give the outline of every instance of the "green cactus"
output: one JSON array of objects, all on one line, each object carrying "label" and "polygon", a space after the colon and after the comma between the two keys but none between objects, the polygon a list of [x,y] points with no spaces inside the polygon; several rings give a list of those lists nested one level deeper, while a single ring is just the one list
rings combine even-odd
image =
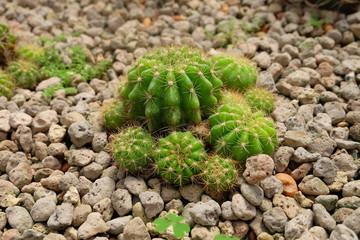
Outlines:
[{"label": "green cactus", "polygon": [[257,87],[252,87],[247,90],[244,94],[244,96],[247,102],[251,108],[255,111],[259,110],[265,112],[263,113],[269,114],[271,113],[274,107],[275,99],[273,94],[269,92],[265,89]]},{"label": "green cactus", "polygon": [[146,55],[135,64],[128,72],[128,81],[121,91],[121,97],[131,101],[131,105],[130,114],[143,122],[146,122],[148,129],[152,132],[164,127],[171,126],[178,126],[185,123],[199,123],[205,115],[206,117],[213,113],[213,111],[221,96],[221,90],[222,82],[212,72],[210,66],[211,64],[200,50],[195,50],[188,47],[169,47],[167,48],[160,48]]},{"label": "green cactus", "polygon": [[8,26],[4,24],[0,24],[0,65],[7,65],[14,57],[16,55],[14,51],[17,38],[16,36],[10,33],[10,30]]},{"label": "green cactus", "polygon": [[17,61],[11,62],[6,70],[12,77],[16,85],[26,88],[33,88],[36,84],[38,82],[41,80],[41,74],[40,74],[38,66],[35,64],[25,60],[19,60]]},{"label": "green cactus", "polygon": [[145,168],[149,165],[151,158],[153,149],[155,144],[154,140],[150,134],[141,128],[135,127],[124,129],[124,130],[114,136],[113,135],[112,147],[113,157],[120,167],[127,169],[132,172],[136,172]]},{"label": "green cactus", "polygon": [[228,158],[223,158],[219,156],[215,155],[207,159],[202,168],[202,172],[200,176],[206,188],[207,192],[213,193],[217,194],[231,189],[237,185],[239,180],[238,172],[236,167],[236,163],[232,160]]},{"label": "green cactus", "polygon": [[155,166],[157,173],[164,179],[170,182],[170,183],[182,186],[188,184],[190,184],[201,171],[201,166],[206,159],[207,155],[202,142],[191,134],[190,132],[174,132],[160,140],[154,154]]},{"label": "green cactus", "polygon": [[115,100],[104,105],[102,110],[103,112],[104,125],[107,130],[113,131],[118,129],[122,127],[129,121],[128,116],[128,114],[126,108],[127,103],[124,103],[124,100],[118,99]]},{"label": "green cactus", "polygon": [[4,96],[8,98],[12,96],[13,92],[13,87],[14,87],[13,83],[11,79],[6,73],[1,70],[0,71],[0,96]]},{"label": "green cactus", "polygon": [[246,58],[224,55],[220,55],[212,57],[212,68],[216,76],[221,79],[225,86],[229,88],[242,91],[251,86],[253,86],[256,84],[257,76],[257,72],[256,67],[253,62]]},{"label": "green cactus", "polygon": [[31,44],[27,44],[19,47],[17,51],[18,53],[19,58],[22,59],[30,61],[34,63],[39,63],[40,61],[44,56],[45,52],[43,48],[39,46]]},{"label": "green cactus", "polygon": [[244,165],[247,158],[260,153],[271,154],[279,143],[277,138],[276,131],[274,127],[274,122],[270,119],[266,118],[262,112],[257,112],[251,113],[250,107],[244,104],[237,104],[234,102],[231,104],[225,104],[220,107],[217,112],[209,118],[211,128],[209,142],[215,149],[217,153],[227,156],[231,156],[234,160],[238,160]]}]

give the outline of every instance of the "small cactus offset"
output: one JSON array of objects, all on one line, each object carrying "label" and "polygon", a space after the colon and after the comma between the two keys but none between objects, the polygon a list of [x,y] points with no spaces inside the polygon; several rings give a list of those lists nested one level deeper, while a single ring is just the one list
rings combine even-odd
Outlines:
[{"label": "small cactus offset", "polygon": [[244,96],[247,102],[251,108],[255,111],[261,111],[267,114],[271,113],[274,107],[275,99],[273,94],[269,92],[265,89],[257,87],[252,87],[247,90],[244,94]]},{"label": "small cactus offset", "polygon": [[22,59],[33,62],[34,63],[39,63],[42,59],[44,56],[45,52],[43,48],[39,46],[30,44],[26,44],[19,47],[17,51],[18,53],[19,58]]},{"label": "small cactus offset", "polygon": [[126,105],[123,100],[119,99],[117,99],[113,101],[104,105],[103,108],[103,113],[104,125],[106,129],[113,131],[118,129],[124,126],[127,122],[128,118],[128,114],[126,109]]},{"label": "small cactus offset", "polygon": [[230,190],[238,184],[239,179],[238,172],[236,167],[236,163],[232,160],[228,158],[223,158],[219,156],[215,155],[207,159],[202,168],[201,178],[204,184],[207,191],[208,192],[217,194],[225,191]]},{"label": "small cactus offset", "polygon": [[257,76],[258,76],[256,67],[253,62],[246,58],[240,57],[236,57],[224,55],[220,55],[212,57],[212,68],[216,76],[221,79],[225,86],[231,89],[238,90],[242,91],[251,86],[253,86],[256,84]]},{"label": "small cactus offset", "polygon": [[153,148],[154,148],[155,142],[151,135],[147,132],[141,128],[132,127],[123,130],[119,133],[113,136],[112,147],[113,157],[120,167],[124,168],[132,172],[136,172],[148,167],[150,162]]},{"label": "small cactus offset", "polygon": [[38,82],[41,80],[41,74],[39,73],[39,69],[37,65],[31,62],[24,60],[21,60],[17,61],[11,62],[6,70],[12,77],[16,85],[21,87],[28,88],[33,88],[36,84]]},{"label": "small cactus offset", "polygon": [[206,117],[213,113],[214,108],[217,105],[222,93],[221,91],[222,81],[213,74],[210,68],[211,63],[206,58],[205,54],[198,50],[192,49],[188,47],[170,47],[166,48],[161,48],[145,56],[137,62],[135,66],[130,69],[128,73],[128,83],[121,89],[121,97],[130,100],[132,104],[130,111],[131,115],[146,123],[149,130],[153,132],[163,127],[172,126],[178,126],[185,123],[199,123],[205,115]]},{"label": "small cactus offset", "polygon": [[1,70],[0,71],[0,96],[4,96],[8,98],[12,96],[13,92],[13,87],[14,87],[13,83],[11,79],[6,73]]},{"label": "small cactus offset", "polygon": [[274,123],[271,119],[265,118],[263,113],[259,112],[249,113],[249,107],[243,104],[235,105],[224,104],[219,108],[217,113],[213,115],[209,118],[211,128],[209,142],[215,149],[217,153],[232,157],[234,160],[238,160],[244,165],[247,158],[260,153],[271,154],[279,143],[277,138],[276,131],[274,127]]},{"label": "small cactus offset", "polygon": [[154,154],[155,166],[157,173],[164,179],[170,182],[170,183],[182,186],[193,182],[195,177],[200,173],[202,165],[206,159],[207,155],[202,142],[191,134],[190,132],[174,132],[160,140]]}]

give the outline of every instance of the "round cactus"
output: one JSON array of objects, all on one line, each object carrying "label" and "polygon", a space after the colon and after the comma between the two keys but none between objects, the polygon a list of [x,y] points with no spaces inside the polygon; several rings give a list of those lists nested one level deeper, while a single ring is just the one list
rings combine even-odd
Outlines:
[{"label": "round cactus", "polygon": [[6,70],[12,77],[14,81],[18,86],[26,88],[33,88],[40,79],[40,75],[38,66],[35,64],[25,60],[18,60],[20,61],[11,62]]},{"label": "round cactus", "polygon": [[199,123],[204,115],[206,117],[212,113],[221,95],[221,90],[222,82],[212,72],[210,68],[211,63],[207,60],[205,55],[199,50],[192,49],[188,47],[169,47],[167,48],[161,48],[150,53],[138,61],[128,72],[128,83],[121,89],[121,97],[132,102],[131,108],[129,113],[143,122],[146,122],[148,129],[152,132],[167,126],[178,126],[184,123]]},{"label": "round cactus", "polygon": [[12,82],[10,77],[4,72],[0,70],[0,96],[4,96],[8,98],[12,96],[13,92],[13,88],[14,86]]},{"label": "round cactus", "polygon": [[115,135],[113,135],[112,147],[113,157],[120,167],[127,169],[132,172],[136,172],[145,168],[149,165],[151,158],[153,149],[155,145],[155,141],[150,134],[141,128],[132,127],[126,129]]},{"label": "round cactus", "polygon": [[207,192],[214,193],[220,193],[231,189],[237,185],[239,180],[239,177],[235,162],[228,158],[223,158],[219,156],[215,155],[207,159],[202,168],[201,178],[206,188]]},{"label": "round cactus", "polygon": [[206,159],[207,155],[202,142],[191,134],[190,132],[174,132],[160,140],[154,154],[155,166],[157,173],[164,179],[170,182],[170,183],[182,186],[191,183],[201,170],[201,166]]},{"label": "round cactus", "polygon": [[120,128],[126,124],[128,119],[128,116],[124,102],[123,100],[119,99],[118,99],[104,105],[103,108],[103,113],[104,125],[106,129],[111,130],[116,130]]},{"label": "round cactus", "polygon": [[45,53],[43,48],[39,46],[35,45],[27,44],[28,45],[23,45],[18,48],[17,53],[18,51],[18,56],[22,59],[30,61],[35,63],[39,63],[40,60],[44,57],[44,53]]},{"label": "round cactus", "polygon": [[240,90],[244,90],[247,88],[256,84],[257,76],[257,72],[256,67],[253,62],[246,58],[229,56],[227,55],[220,55],[212,57],[212,68],[216,76],[221,79],[225,86],[232,89]]},{"label": "round cactus", "polygon": [[274,127],[274,122],[270,119],[264,117],[263,113],[259,112],[251,113],[248,106],[241,104],[235,105],[224,104],[219,108],[217,113],[211,116],[209,120],[211,128],[209,141],[211,145],[213,145],[217,153],[223,154],[226,156],[230,156],[234,159],[240,161],[243,165],[247,158],[260,153],[271,154],[276,146],[278,145],[278,141],[275,128]]},{"label": "round cactus", "polygon": [[257,87],[253,87],[249,89],[244,93],[244,96],[247,102],[252,109],[257,111],[258,110],[262,111],[267,114],[271,113],[274,107],[275,98],[274,98],[273,94],[262,88]]}]

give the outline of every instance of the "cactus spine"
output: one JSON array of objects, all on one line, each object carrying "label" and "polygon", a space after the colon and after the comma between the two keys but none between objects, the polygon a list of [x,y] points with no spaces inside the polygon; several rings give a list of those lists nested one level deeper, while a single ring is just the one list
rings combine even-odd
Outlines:
[{"label": "cactus spine", "polygon": [[204,162],[206,160],[207,154],[201,141],[193,136],[190,132],[174,132],[160,140],[154,154],[155,166],[157,173],[164,179],[165,179],[171,183],[182,186],[191,183],[201,170],[201,166]]},{"label": "cactus spine", "polygon": [[104,124],[105,128],[112,131],[120,128],[126,124],[128,119],[128,115],[124,101],[120,99],[117,99],[113,101],[108,103],[103,106],[103,114]]},{"label": "cactus spine", "polygon": [[155,143],[154,139],[152,138],[150,134],[141,128],[130,127],[126,129],[115,135],[113,137],[112,145],[113,157],[120,167],[127,169],[132,172],[136,172],[145,168],[149,165],[151,159],[152,153]]},{"label": "cactus spine", "polygon": [[247,90],[244,94],[244,96],[247,102],[251,108],[255,111],[261,111],[267,114],[271,113],[274,107],[275,98],[274,98],[273,94],[264,89],[257,87],[252,87]]},{"label": "cactus spine", "polygon": [[125,87],[121,90],[121,97],[130,100],[132,104],[130,114],[143,122],[146,122],[148,129],[152,132],[167,126],[178,126],[184,123],[199,123],[203,116],[209,116],[213,111],[221,95],[221,90],[222,82],[212,72],[210,68],[210,63],[202,52],[186,47],[171,47],[167,48],[161,48],[145,56],[137,62],[137,64],[128,71],[128,82]]}]

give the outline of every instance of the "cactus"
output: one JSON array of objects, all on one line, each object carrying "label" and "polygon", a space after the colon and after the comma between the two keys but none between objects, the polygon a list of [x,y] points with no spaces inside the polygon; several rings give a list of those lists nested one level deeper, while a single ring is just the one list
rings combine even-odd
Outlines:
[{"label": "cactus", "polygon": [[104,126],[109,130],[116,130],[122,127],[128,120],[128,114],[126,109],[126,105],[123,100],[119,99],[117,99],[113,101],[104,105],[103,108]]},{"label": "cactus", "polygon": [[6,70],[12,77],[14,81],[18,86],[26,88],[33,88],[40,79],[41,74],[39,72],[38,66],[35,64],[25,60],[21,60],[17,61],[11,62]]},{"label": "cactus", "polygon": [[232,160],[228,158],[223,158],[219,156],[215,155],[207,159],[202,168],[201,178],[206,188],[207,192],[215,193],[220,193],[231,189],[237,185],[239,180],[238,172],[236,168],[236,163]]},{"label": "cactus", "polygon": [[8,26],[3,24],[0,24],[0,65],[5,64],[3,65],[7,65],[14,57],[15,55],[14,48],[15,50],[15,45],[17,38],[16,36],[10,33],[10,30]]},{"label": "cactus", "polygon": [[225,104],[220,107],[217,112],[209,118],[211,128],[209,142],[214,147],[217,153],[227,156],[231,156],[235,160],[237,160],[244,164],[247,158],[260,153],[271,154],[276,146],[278,145],[278,141],[275,128],[274,127],[274,123],[271,119],[265,118],[263,113],[259,112],[250,113],[250,107],[243,104],[237,104],[234,102],[231,104]]},{"label": "cactus", "polygon": [[256,84],[257,77],[257,73],[256,66],[249,59],[240,57],[236,57],[224,55],[220,55],[212,57],[212,68],[216,76],[221,79],[225,86],[229,88],[242,91],[251,86]]},{"label": "cactus", "polygon": [[36,45],[28,44],[27,44],[19,47],[17,51],[18,53],[19,58],[22,59],[30,61],[34,63],[39,63],[42,58],[44,57],[44,53],[45,53],[43,48]]},{"label": "cactus", "polygon": [[113,135],[112,147],[113,157],[120,167],[127,169],[132,172],[135,172],[141,170],[149,165],[155,143],[155,142],[151,135],[147,132],[141,128],[131,127],[124,130],[114,136]]},{"label": "cactus", "polygon": [[132,117],[137,117],[141,122],[146,122],[148,129],[152,132],[164,127],[171,126],[178,126],[185,123],[199,123],[205,115],[206,117],[213,113],[213,111],[221,96],[221,90],[222,82],[212,72],[210,68],[210,62],[200,50],[195,50],[188,47],[169,47],[156,50],[140,59],[128,72],[128,81],[121,91],[121,97],[131,101],[131,106],[130,113]]},{"label": "cactus", "polygon": [[14,85],[13,84],[10,77],[4,72],[0,70],[0,96],[4,96],[8,98],[12,96],[13,90]]},{"label": "cactus", "polygon": [[191,183],[200,172],[201,170],[201,166],[206,159],[207,155],[202,142],[191,134],[190,132],[174,132],[160,140],[154,154],[155,166],[157,173],[164,179],[170,182],[170,183],[182,186]]},{"label": "cactus", "polygon": [[271,113],[274,107],[275,98],[274,98],[273,94],[262,88],[257,87],[253,87],[245,91],[244,96],[245,98],[250,107],[255,111],[259,110],[265,112],[263,113],[269,114]]}]

